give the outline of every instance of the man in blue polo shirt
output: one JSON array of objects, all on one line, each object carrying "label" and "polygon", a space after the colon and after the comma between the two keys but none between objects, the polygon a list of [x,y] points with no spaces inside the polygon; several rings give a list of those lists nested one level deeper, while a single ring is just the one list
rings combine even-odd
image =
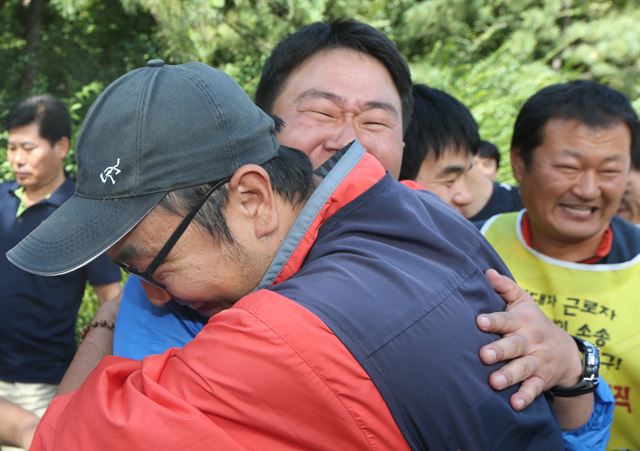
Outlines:
[{"label": "man in blue polo shirt", "polygon": [[51,278],[34,275],[18,269],[6,259],[5,253],[35,228],[74,193],[74,184],[64,171],[64,161],[70,146],[71,122],[66,106],[53,96],[38,96],[27,99],[13,107],[6,118],[6,128],[9,132],[7,157],[16,180],[0,184],[0,308],[2,315],[0,330],[0,395],[38,414],[43,413],[54,394],[58,383],[75,353],[75,321],[87,280],[93,285],[99,300],[103,302],[120,295],[120,271],[104,256],[98,258],[88,266],[65,275]]}]

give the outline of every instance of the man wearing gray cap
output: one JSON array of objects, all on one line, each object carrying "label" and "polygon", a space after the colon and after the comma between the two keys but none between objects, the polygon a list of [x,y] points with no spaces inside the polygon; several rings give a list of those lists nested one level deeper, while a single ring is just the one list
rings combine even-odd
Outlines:
[{"label": "man wearing gray cap", "polygon": [[[88,112],[77,144],[78,182],[76,195],[7,255],[13,263],[29,271],[53,276],[75,269],[106,252],[126,270],[142,277],[153,290],[151,299],[170,296],[211,319],[188,345],[137,361],[113,357],[104,358],[78,389],[55,398],[36,433],[33,449],[317,449],[404,448],[437,449],[560,449],[562,444],[559,427],[545,399],[539,398],[521,413],[510,408],[509,399],[516,388],[495,392],[485,382],[496,367],[481,364],[476,349],[496,338],[475,328],[477,314],[499,310],[503,303],[483,274],[487,268],[507,269],[472,226],[429,193],[410,190],[386,175],[383,167],[356,142],[323,165],[324,180],[315,185],[310,163],[302,152],[277,145],[273,121],[258,109],[229,77],[200,63],[170,66],[156,60],[110,84]],[[108,334],[118,305],[110,303],[99,311],[69,374],[80,374],[103,354],[92,347]],[[65,380],[62,389],[76,388],[77,381]]]}]

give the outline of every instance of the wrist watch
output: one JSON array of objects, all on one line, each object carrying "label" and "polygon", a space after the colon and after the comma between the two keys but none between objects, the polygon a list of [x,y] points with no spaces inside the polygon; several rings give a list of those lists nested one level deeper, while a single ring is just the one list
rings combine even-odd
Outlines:
[{"label": "wrist watch", "polygon": [[589,342],[578,337],[573,336],[578,348],[582,355],[582,360],[583,368],[581,380],[576,384],[570,387],[560,387],[556,386],[549,390],[551,395],[561,397],[572,397],[594,392],[598,385],[599,381],[598,377],[600,362],[599,353],[599,349],[594,345]]}]

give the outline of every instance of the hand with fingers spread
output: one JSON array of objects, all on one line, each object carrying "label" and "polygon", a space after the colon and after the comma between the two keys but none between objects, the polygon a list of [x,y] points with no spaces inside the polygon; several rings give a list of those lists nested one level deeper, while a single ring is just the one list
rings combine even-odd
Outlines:
[{"label": "hand with fingers spread", "polygon": [[[500,390],[521,382],[520,388],[511,398],[511,405],[516,410],[523,410],[541,393],[555,386],[568,387],[577,383],[582,373],[582,365],[579,351],[572,337],[546,317],[529,294],[520,288],[513,280],[491,269],[485,272],[487,278],[496,292],[501,295],[507,304],[506,311],[480,315],[476,318],[478,327],[485,332],[500,334],[502,338],[481,348],[480,353],[481,360],[486,364],[507,361],[509,362],[490,376],[490,384],[495,390]],[[580,397],[587,407],[580,415],[579,424],[581,420],[587,421],[591,411],[587,406],[593,402],[593,396],[589,394]]]}]

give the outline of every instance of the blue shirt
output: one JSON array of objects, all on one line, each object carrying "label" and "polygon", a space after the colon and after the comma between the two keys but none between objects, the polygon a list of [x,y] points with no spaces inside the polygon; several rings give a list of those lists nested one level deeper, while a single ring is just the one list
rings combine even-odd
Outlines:
[{"label": "blue shirt", "polygon": [[75,322],[87,280],[94,286],[120,281],[120,270],[104,255],[82,268],[62,276],[50,277],[39,276],[21,270],[8,261],[5,254],[34,229],[74,193],[74,184],[68,176],[64,183],[50,196],[31,206],[16,217],[20,200],[14,193],[20,186],[15,182],[0,183],[0,309],[2,313],[0,331],[0,381],[57,384],[66,370],[75,352]]},{"label": "blue shirt", "polygon": [[192,309],[180,305],[172,301],[162,307],[156,307],[150,303],[137,276],[131,274],[126,281],[123,289],[122,300],[119,310],[114,333],[113,348],[113,355],[140,360],[151,354],[160,354],[170,347],[182,347],[195,336],[204,326],[208,319],[199,315]]}]

